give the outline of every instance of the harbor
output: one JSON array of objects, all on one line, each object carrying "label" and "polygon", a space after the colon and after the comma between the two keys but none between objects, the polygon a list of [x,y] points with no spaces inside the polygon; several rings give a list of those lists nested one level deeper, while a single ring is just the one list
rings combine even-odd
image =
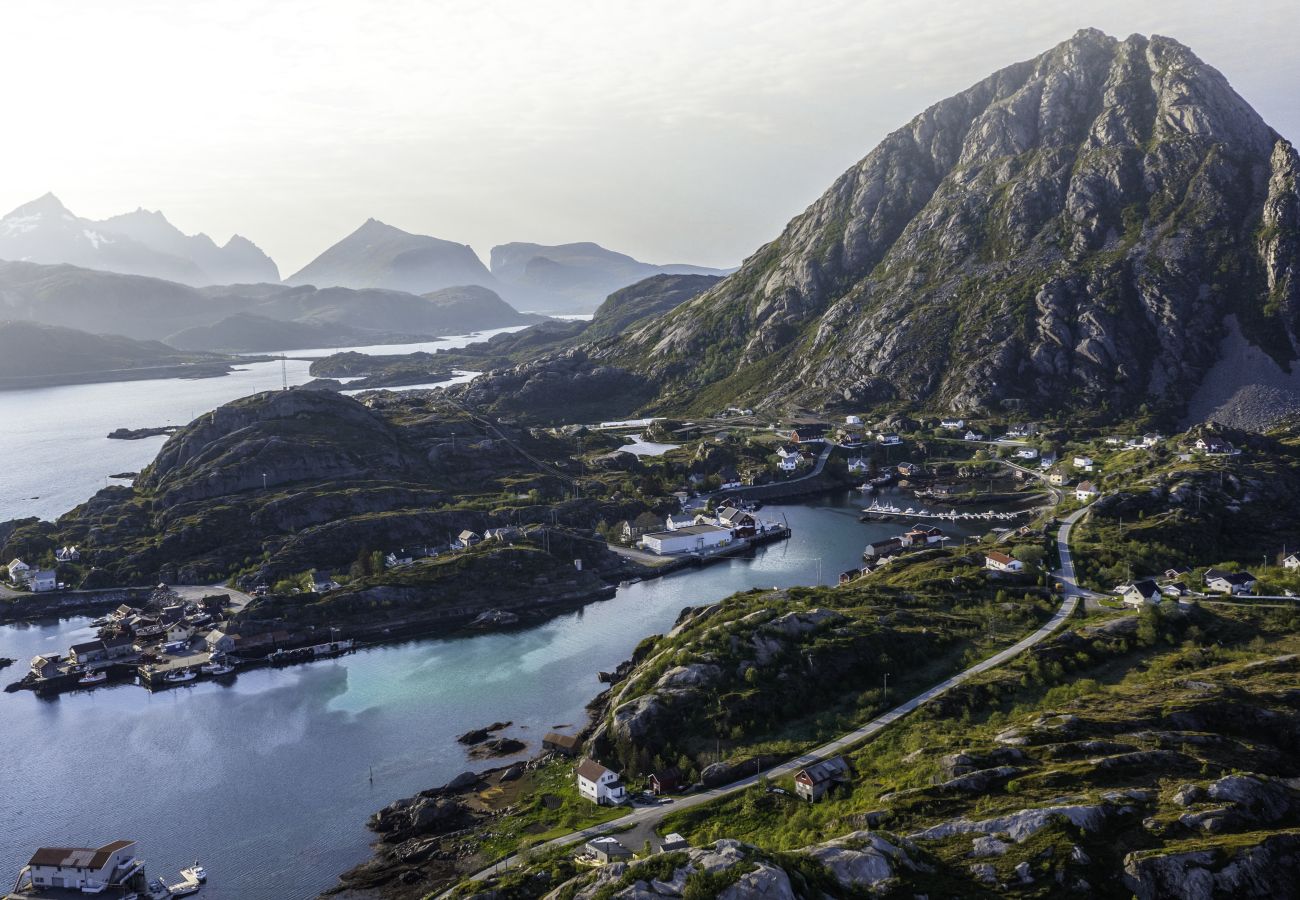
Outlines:
[{"label": "harbor", "polygon": [[207,871],[197,861],[179,870],[179,880],[169,882],[160,877],[149,878],[144,859],[137,855],[137,843],[132,840],[117,840],[98,847],[42,847],[35,849],[25,865],[20,868],[12,889],[2,900],[61,900],[88,895],[125,900],[165,900],[196,895],[207,882]]}]

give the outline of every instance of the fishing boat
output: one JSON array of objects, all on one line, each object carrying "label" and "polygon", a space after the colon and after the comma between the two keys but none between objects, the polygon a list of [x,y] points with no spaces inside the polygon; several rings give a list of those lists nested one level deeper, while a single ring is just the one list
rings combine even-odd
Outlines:
[{"label": "fishing boat", "polygon": [[234,671],[234,666],[224,662],[214,660],[202,665],[200,668],[203,673],[213,677],[221,677],[230,674]]},{"label": "fishing boat", "polygon": [[206,883],[207,879],[206,871],[196,860],[192,866],[181,869],[180,874],[187,880],[193,880],[202,883]]},{"label": "fishing boat", "polygon": [[83,685],[94,685],[104,683],[108,678],[108,672],[101,670],[87,673],[78,679],[78,684]]},{"label": "fishing boat", "polygon": [[181,669],[170,672],[163,676],[163,681],[171,684],[184,683],[194,680],[197,676],[190,668],[186,667]]}]

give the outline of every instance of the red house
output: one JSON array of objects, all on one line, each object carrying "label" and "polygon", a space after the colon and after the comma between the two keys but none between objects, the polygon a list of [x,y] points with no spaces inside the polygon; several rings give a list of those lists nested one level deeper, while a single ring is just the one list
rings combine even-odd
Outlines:
[{"label": "red house", "polygon": [[649,786],[652,793],[657,796],[663,794],[681,792],[684,780],[679,770],[675,768],[668,768],[649,775]]}]

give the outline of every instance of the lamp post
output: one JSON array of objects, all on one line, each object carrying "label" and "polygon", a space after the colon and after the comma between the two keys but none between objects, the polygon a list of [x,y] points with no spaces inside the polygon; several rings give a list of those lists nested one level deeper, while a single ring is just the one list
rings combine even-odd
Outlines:
[{"label": "lamp post", "polygon": [[267,480],[268,476],[266,472],[262,473],[263,486],[264,490],[267,488]]}]

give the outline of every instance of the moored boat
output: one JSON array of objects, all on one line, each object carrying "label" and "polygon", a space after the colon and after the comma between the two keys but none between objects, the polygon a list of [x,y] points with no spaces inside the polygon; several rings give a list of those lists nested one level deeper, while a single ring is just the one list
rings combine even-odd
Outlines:
[{"label": "moored boat", "polygon": [[186,667],[181,669],[170,672],[163,676],[163,681],[171,684],[182,683],[194,680],[197,676],[190,668]]},{"label": "moored boat", "polygon": [[78,679],[78,685],[95,685],[107,681],[108,675],[107,671],[100,670],[87,673]]}]

